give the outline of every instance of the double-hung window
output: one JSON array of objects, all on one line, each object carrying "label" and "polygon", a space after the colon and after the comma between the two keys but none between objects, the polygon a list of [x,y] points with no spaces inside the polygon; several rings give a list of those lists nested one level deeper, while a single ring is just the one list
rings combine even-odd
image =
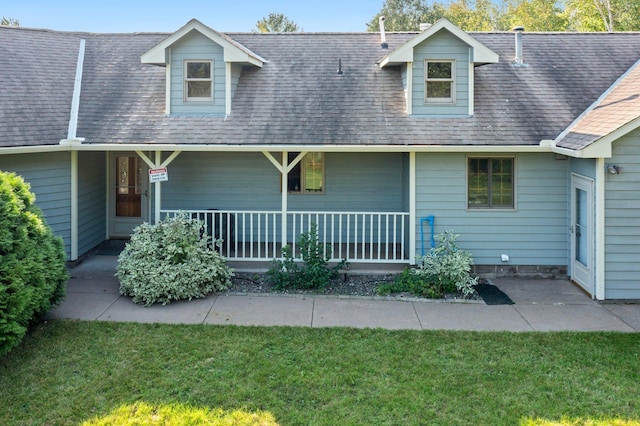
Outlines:
[{"label": "double-hung window", "polygon": [[213,65],[212,61],[202,60],[185,61],[184,80],[184,93],[185,101],[211,101],[213,98],[212,93],[213,80],[212,71]]},{"label": "double-hung window", "polygon": [[469,158],[468,160],[468,208],[473,209],[477,208],[484,209],[490,208],[501,209],[514,209],[514,158],[510,157],[480,158]]},{"label": "double-hung window", "polygon": [[455,61],[451,60],[431,60],[427,59],[425,62],[425,103],[455,103]]},{"label": "double-hung window", "polygon": [[[308,194],[319,194],[324,192],[324,153],[310,152],[303,157],[301,161],[292,168],[288,175],[288,180],[287,189],[289,193]],[[290,152],[288,155],[288,162],[291,163],[300,154],[297,152]]]}]

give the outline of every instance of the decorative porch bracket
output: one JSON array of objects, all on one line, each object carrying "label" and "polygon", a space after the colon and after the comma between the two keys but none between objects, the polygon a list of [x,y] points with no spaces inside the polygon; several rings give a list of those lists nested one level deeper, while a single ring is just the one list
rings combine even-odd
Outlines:
[{"label": "decorative porch bracket", "polygon": [[283,151],[282,153],[281,162],[278,162],[272,154],[267,151],[263,151],[263,155],[272,163],[281,174],[281,178],[282,182],[281,187],[282,198],[281,205],[282,224],[281,239],[282,248],[287,244],[287,232],[288,226],[287,222],[288,204],[287,190],[288,174],[304,157],[309,152],[307,151],[300,152],[292,162],[288,164],[288,151]]},{"label": "decorative porch bracket", "polygon": [[[155,161],[152,161],[143,151],[136,151],[136,153],[151,169],[163,168],[167,167],[182,151],[175,151],[162,162],[162,151],[155,151]],[[161,182],[155,182],[155,194],[154,223],[158,223],[160,221],[161,209]]]}]

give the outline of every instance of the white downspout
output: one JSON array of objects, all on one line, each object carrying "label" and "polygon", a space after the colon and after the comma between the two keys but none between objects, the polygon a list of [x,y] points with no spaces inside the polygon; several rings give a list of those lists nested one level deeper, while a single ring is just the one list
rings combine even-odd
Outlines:
[{"label": "white downspout", "polygon": [[[72,149],[70,160],[70,239],[70,260],[74,261],[78,259],[78,248],[79,242],[78,227],[78,182],[79,178],[78,163],[78,152]],[[77,130],[83,67],[85,48],[85,40],[81,38],[79,49],[74,84],[68,128],[67,139],[65,142],[71,144],[80,142],[77,138]]]},{"label": "white downspout", "polygon": [[79,48],[74,85],[74,89],[72,97],[71,107],[67,138],[69,140],[77,139],[77,129],[79,110],[81,87],[85,49],[85,40],[81,38]]},{"label": "white downspout", "polygon": [[596,230],[595,241],[595,298],[601,300],[605,300],[605,159],[601,157],[596,160],[596,191],[595,212],[595,228]]}]

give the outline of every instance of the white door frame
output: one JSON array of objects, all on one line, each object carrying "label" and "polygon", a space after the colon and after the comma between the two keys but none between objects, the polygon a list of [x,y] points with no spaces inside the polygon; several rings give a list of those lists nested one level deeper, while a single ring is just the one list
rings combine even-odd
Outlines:
[{"label": "white door frame", "polygon": [[[107,172],[108,176],[108,182],[107,187],[108,195],[107,199],[108,203],[108,238],[120,238],[129,237],[136,226],[149,221],[149,198],[150,190],[147,164],[134,152],[109,152]],[[141,184],[141,217],[120,217],[116,216],[116,183],[115,179],[116,167],[116,156],[122,156],[135,157],[139,159],[139,164],[142,169],[140,174]]]},{"label": "white door frame", "polygon": [[[571,279],[591,295],[595,295],[595,237],[594,180],[578,174],[571,173],[571,194],[570,198],[571,206],[570,215],[571,247],[570,253]],[[577,200],[579,193],[581,199]]]}]

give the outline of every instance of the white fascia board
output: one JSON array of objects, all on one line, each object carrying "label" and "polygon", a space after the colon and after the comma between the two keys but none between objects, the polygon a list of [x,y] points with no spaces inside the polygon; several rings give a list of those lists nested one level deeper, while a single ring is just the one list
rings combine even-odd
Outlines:
[{"label": "white fascia board", "polygon": [[261,67],[266,60],[243,46],[220,33],[212,29],[193,18],[185,25],[148,51],[141,56],[141,62],[144,63],[163,65],[167,63],[168,59],[168,49],[182,38],[192,31],[197,31],[217,44],[223,47],[224,53],[225,61],[230,62],[240,62],[249,63]]},{"label": "white fascia board", "polygon": [[9,147],[0,147],[0,155],[7,154],[31,154],[35,153],[56,152],[66,152],[71,150],[69,144],[61,144],[59,145],[49,145],[31,146]]},{"label": "white fascia board", "polygon": [[414,146],[402,145],[257,145],[241,145],[193,144],[85,144],[65,147],[69,150],[86,151],[165,151],[202,152],[253,152],[276,151],[299,152],[303,151],[310,152],[411,152],[452,153],[553,153],[551,146],[529,145],[495,146],[485,145],[470,146],[464,145],[449,146],[443,145],[418,145]]},{"label": "white fascia board", "polygon": [[443,29],[447,30],[453,35],[471,47],[473,52],[473,63],[482,64],[499,62],[499,55],[456,26],[445,18],[442,18],[426,30],[421,33],[414,38],[390,53],[379,62],[380,69],[387,65],[398,65],[404,63],[413,61],[413,48]]}]

